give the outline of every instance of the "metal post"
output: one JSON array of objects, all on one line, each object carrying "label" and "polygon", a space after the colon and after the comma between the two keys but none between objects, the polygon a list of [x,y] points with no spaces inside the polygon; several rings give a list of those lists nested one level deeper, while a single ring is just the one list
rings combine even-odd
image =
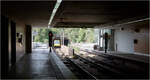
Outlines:
[{"label": "metal post", "polygon": [[62,29],[62,45],[64,45],[64,29]]}]

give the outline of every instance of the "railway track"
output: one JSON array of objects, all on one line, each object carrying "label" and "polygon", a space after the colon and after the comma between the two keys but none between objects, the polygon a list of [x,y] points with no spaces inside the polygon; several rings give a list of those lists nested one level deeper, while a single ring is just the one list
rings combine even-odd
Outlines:
[{"label": "railway track", "polygon": [[[70,63],[72,67],[73,65],[75,69],[76,67],[76,72],[79,72],[76,74],[80,74],[81,72],[82,76],[82,77],[79,78],[84,79],[131,79],[140,78],[138,79],[148,78],[148,75],[144,74],[134,73],[129,73],[129,71],[128,70],[124,70],[124,69],[120,67],[116,67],[116,65],[113,65],[115,64],[105,62],[99,61],[95,59],[89,58],[87,59],[79,55],[75,54],[73,55],[77,57],[77,59],[73,59],[67,58],[66,59],[69,63],[69,65]],[[96,72],[88,70],[90,69],[94,69],[95,71]],[[73,70],[72,70],[73,72],[75,71]],[[90,76],[88,77],[85,76]],[[76,61],[77,60],[79,61]]]},{"label": "railway track", "polygon": [[[93,52],[92,53],[84,50],[81,50],[87,52],[90,54],[93,54],[100,57],[100,58],[104,58],[109,61],[110,61],[112,62],[108,62],[108,64],[105,62],[101,60],[102,61],[97,61],[103,63],[104,63],[110,66],[121,70],[128,73],[129,72],[123,69],[128,69],[130,73],[136,73],[140,72],[138,73],[148,73],[148,71],[147,71],[149,68],[149,63],[141,62],[134,60],[128,59],[121,57],[111,55],[105,54],[97,54],[95,51]],[[134,72],[133,69],[133,67],[131,70],[131,66],[129,67],[126,66],[126,62],[127,63],[133,64],[142,68],[139,70],[137,71],[139,72]],[[120,64],[122,65],[117,64],[114,60],[122,62]],[[131,72],[132,70],[133,72]],[[95,60],[96,62],[96,59]],[[116,65],[118,66],[115,66]]]},{"label": "railway track", "polygon": [[73,72],[74,72],[75,75],[80,79],[89,79],[92,80],[90,79],[94,80],[98,79],[95,77],[90,73],[81,67],[76,63],[72,60],[68,58],[65,58],[66,62],[63,63],[65,63],[68,68],[69,66],[69,69]]},{"label": "railway track", "polygon": [[[105,60],[99,60],[89,57],[88,56],[88,60],[90,59],[90,61],[94,62],[92,63],[97,63],[94,65],[103,65],[99,67],[103,68],[102,67],[106,69],[107,71],[107,69],[111,71],[109,72],[112,72],[119,73],[119,77],[126,78],[138,78],[142,79],[145,78],[149,78],[149,70],[148,72],[149,68],[149,64],[135,61],[131,60],[132,61],[120,58],[113,57],[105,54],[106,55],[102,54],[104,55],[98,54],[100,55],[96,54],[99,56],[103,58],[105,58]],[[135,67],[136,66],[136,67],[138,66],[142,68],[136,69],[134,69],[134,67],[131,68],[128,66],[126,66],[126,64],[129,65],[127,63],[133,64],[131,63],[133,63]],[[113,60],[117,60],[123,62],[120,64],[119,62],[119,64],[114,62]],[[77,56],[85,60],[87,60],[87,59],[83,58],[82,56],[74,54]],[[133,66],[133,65],[130,65],[132,66]],[[144,66],[142,67],[140,66]]]},{"label": "railway track", "polygon": [[[120,62],[124,63],[124,59],[123,58],[123,62],[122,59],[118,58],[103,54],[102,55],[94,54],[98,56],[98,57],[105,58],[105,60],[98,60],[94,58],[90,57],[87,56],[86,58],[81,55],[77,55],[75,52],[74,56],[78,58],[72,58],[74,59],[70,58],[72,59],[66,57],[66,61],[64,63],[70,68],[72,72],[76,74],[76,76],[80,79],[95,79],[93,80],[98,79],[138,79],[136,78],[141,79],[145,79],[149,78],[149,75],[148,70],[146,72],[142,72],[142,70],[138,72],[134,70],[131,67],[131,69],[128,67],[119,63],[119,64],[114,62],[114,60],[122,61]],[[140,64],[142,62],[136,62],[128,60],[127,61]],[[144,67],[143,63],[142,64]],[[148,68],[147,68],[146,69],[150,69]]]},{"label": "railway track", "polygon": [[[89,68],[93,68],[97,70],[98,72],[98,74],[93,75],[96,76],[98,78],[108,78],[113,79],[120,78],[118,79],[122,78],[126,78],[123,76],[119,74],[123,74],[123,73],[116,69],[112,68],[109,66],[99,63],[94,60],[92,60],[86,59],[80,56],[75,54],[75,56],[77,56],[79,60],[86,64],[90,65],[91,67]],[[121,76],[118,76],[119,75]]]},{"label": "railway track", "polygon": [[[77,77],[78,75],[80,79],[109,79],[124,78],[122,77],[118,77],[118,74],[120,74],[120,72],[116,70],[112,69],[109,68],[103,65],[97,64],[93,62],[83,58],[77,55],[75,55],[79,58],[76,59],[72,59],[66,58],[67,62],[67,66],[72,68],[69,69],[73,69],[70,71],[77,72]],[[95,71],[88,70],[91,69]],[[80,60],[78,61],[75,60]]]}]

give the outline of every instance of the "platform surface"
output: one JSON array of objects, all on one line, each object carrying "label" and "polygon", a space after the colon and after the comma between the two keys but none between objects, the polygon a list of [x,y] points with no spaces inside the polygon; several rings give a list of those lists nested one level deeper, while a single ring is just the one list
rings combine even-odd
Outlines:
[{"label": "platform surface", "polygon": [[129,60],[138,61],[138,62],[149,63],[150,56],[141,55],[133,53],[117,52],[115,51],[108,51],[108,53],[104,53],[104,51],[91,50],[93,51],[91,52],[95,52],[97,54],[103,54],[117,57]]},{"label": "platform surface", "polygon": [[50,79],[52,80],[60,78],[58,77],[58,73],[55,72],[60,70],[54,70],[57,68],[54,68],[53,64],[50,60],[50,58],[49,49],[35,49],[31,52],[33,53],[26,54],[17,62],[15,66],[12,67],[9,73],[9,77],[7,78],[12,79]]}]

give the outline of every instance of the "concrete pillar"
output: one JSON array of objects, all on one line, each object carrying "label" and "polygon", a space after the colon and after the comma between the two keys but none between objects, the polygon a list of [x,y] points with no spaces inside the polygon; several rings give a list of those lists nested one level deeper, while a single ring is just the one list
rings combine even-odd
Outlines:
[{"label": "concrete pillar", "polygon": [[4,78],[8,77],[6,76],[9,69],[9,58],[8,45],[8,38],[9,40],[8,35],[8,22],[9,22],[7,17],[3,16],[2,15],[1,22],[2,20],[1,29],[1,49],[2,49],[0,53],[1,53],[1,68],[2,76],[0,77]]},{"label": "concrete pillar", "polygon": [[13,66],[16,62],[16,23],[12,21],[11,22],[11,63]]},{"label": "concrete pillar", "polygon": [[103,49],[103,40],[102,36],[103,34],[103,30],[101,29],[99,29],[99,50],[102,51]]},{"label": "concrete pillar", "polygon": [[98,29],[98,45],[100,48],[100,29]]},{"label": "concrete pillar", "polygon": [[110,39],[109,46],[110,51],[114,51],[115,50],[115,46],[114,48],[115,45],[114,38],[115,35],[114,34],[115,30],[113,29],[111,29],[111,35]]},{"label": "concrete pillar", "polygon": [[32,29],[31,25],[26,25],[26,35],[25,33],[26,37],[26,41],[25,39],[26,43],[25,48],[26,53],[32,53]]}]

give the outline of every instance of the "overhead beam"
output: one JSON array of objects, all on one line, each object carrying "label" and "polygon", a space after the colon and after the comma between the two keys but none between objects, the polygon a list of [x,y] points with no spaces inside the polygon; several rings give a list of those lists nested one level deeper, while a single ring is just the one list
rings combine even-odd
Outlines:
[{"label": "overhead beam", "polygon": [[81,28],[85,27],[92,28],[97,25],[103,24],[105,23],[82,23],[68,22],[59,22],[53,27],[58,27],[56,28],[60,27],[64,27],[67,28],[74,27]]},{"label": "overhead beam", "polygon": [[150,17],[146,18],[142,18],[140,19],[136,18],[131,20],[131,19],[126,20],[128,19],[124,20],[120,21],[121,22],[110,23],[102,25],[96,26],[94,27],[97,28],[109,28],[114,29],[112,28],[117,28],[123,25],[133,24],[139,22],[145,21],[149,21],[150,19]]}]

